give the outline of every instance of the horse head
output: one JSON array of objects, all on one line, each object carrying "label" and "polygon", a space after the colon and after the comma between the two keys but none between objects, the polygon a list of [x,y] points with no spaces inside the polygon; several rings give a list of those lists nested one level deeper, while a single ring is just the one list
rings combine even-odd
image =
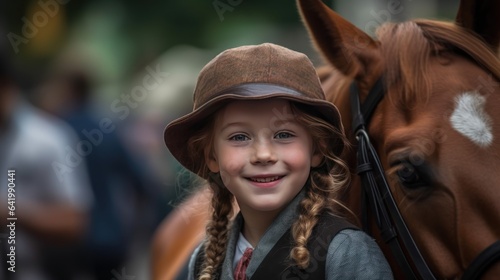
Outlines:
[{"label": "horse head", "polygon": [[[393,198],[420,252],[436,278],[442,279],[459,278],[487,251],[500,256],[499,251],[489,250],[500,238],[500,171],[500,109],[500,65],[498,54],[500,39],[500,0],[462,1],[454,23],[423,20],[385,24],[378,29],[375,40],[324,5],[320,0],[297,0],[301,14],[317,48],[329,65],[319,70],[327,98],[341,110],[346,131],[355,144],[351,119],[350,87],[354,80],[358,88],[361,102],[365,102],[372,88],[382,78],[385,95],[377,105],[367,126],[367,131],[380,159]],[[208,219],[208,213],[190,205],[198,204],[191,199],[174,212],[174,218],[160,232],[179,232],[176,236],[169,235],[169,246],[152,258],[160,260],[154,265],[168,270],[165,275],[173,275],[178,270],[177,266],[164,266],[168,257],[180,255],[176,247],[183,247],[183,252],[190,252],[197,243],[192,241],[179,244],[182,235],[188,230],[196,234],[203,234],[203,223],[185,222],[181,217],[199,214]],[[346,205],[361,218],[361,183],[357,175],[353,175],[351,187],[342,199]],[[394,256],[375,228],[374,235],[387,256],[398,280],[402,274]],[[496,261],[490,266],[482,279],[497,279],[500,274],[500,262]],[[356,165],[356,153],[354,148],[343,156],[354,172]]]},{"label": "horse head", "polygon": [[[500,239],[500,88],[500,65],[498,54],[500,39],[500,0],[462,1],[455,22],[417,20],[400,23],[387,23],[379,27],[375,39],[359,29],[318,0],[297,0],[300,12],[316,47],[330,66],[319,71],[327,98],[340,109],[346,131],[354,144],[349,87],[353,81],[357,84],[361,102],[365,101],[370,90],[381,77],[383,82],[384,97],[377,105],[367,127],[367,131],[380,159],[393,198],[423,258],[436,278],[460,278],[474,260],[485,250]],[[360,193],[361,185],[358,177],[353,175],[351,188],[343,200],[357,215],[361,213]],[[484,279],[496,278],[500,273],[500,261],[495,261],[484,274]],[[379,242],[397,275],[398,267],[394,263],[394,257],[383,242]],[[356,159],[354,149],[344,156],[354,171]]]}]

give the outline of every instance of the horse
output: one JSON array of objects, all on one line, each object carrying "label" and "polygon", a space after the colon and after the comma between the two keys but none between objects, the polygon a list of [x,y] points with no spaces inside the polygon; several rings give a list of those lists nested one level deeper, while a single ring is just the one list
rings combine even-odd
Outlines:
[{"label": "horse", "polygon": [[[449,22],[420,19],[399,23],[384,23],[373,38],[333,11],[320,0],[297,0],[299,12],[317,50],[324,58],[326,65],[317,69],[327,98],[341,111],[343,125],[353,144],[353,149],[342,156],[353,171],[351,184],[340,200],[364,223],[363,228],[372,234],[388,259],[396,279],[478,279],[497,279],[500,274],[499,250],[500,230],[500,171],[500,124],[500,65],[498,54],[500,39],[500,1],[461,1],[455,21]],[[367,173],[374,165],[383,172],[373,177],[376,182],[385,182],[389,191],[377,195],[393,201],[398,213],[385,218],[393,223],[399,215],[404,226],[381,230],[377,228],[381,214],[372,210],[369,219],[363,215],[366,204],[377,204],[362,199],[364,190],[363,179],[355,173]],[[389,243],[406,239],[401,227],[409,233],[411,243],[400,242],[402,255],[396,254]],[[368,142],[368,156],[377,160],[360,165],[360,150]],[[181,231],[201,232],[203,228],[183,226]],[[177,210],[176,214],[190,210],[187,202]],[[400,258],[406,258],[411,272],[404,269]],[[165,228],[176,229],[176,224],[166,224]],[[417,250],[417,259],[411,254]],[[404,246],[413,243],[415,248]],[[157,253],[153,259],[162,257]]]},{"label": "horse", "polygon": [[204,229],[206,222],[210,217],[208,210],[210,206],[211,198],[208,187],[204,186],[190,196],[173,210],[162,222],[158,227],[153,237],[151,249],[151,279],[162,280],[168,280],[175,279],[179,274],[186,273],[181,269],[185,268],[187,261],[195,248],[202,240],[204,236]]},{"label": "horse", "polygon": [[[386,23],[377,30],[377,37],[373,38],[344,19],[318,0],[298,0],[299,10],[316,47],[330,65],[331,70],[322,70],[322,81],[327,99],[335,104],[341,112],[344,126],[353,143],[357,143],[353,136],[359,123],[348,118],[353,114],[352,83],[356,84],[361,102],[370,102],[369,93],[381,78],[383,97],[373,105],[372,114],[365,131],[378,155],[392,196],[417,247],[435,277],[449,279],[461,277],[467,268],[480,253],[500,239],[500,195],[498,166],[500,166],[500,116],[496,109],[500,104],[500,63],[498,57],[498,48],[500,40],[500,1],[461,1],[455,23],[426,20],[416,20],[400,23]],[[353,176],[351,189],[344,196],[345,203],[360,216],[361,210],[361,185],[359,176]],[[496,262],[484,273],[485,280],[500,275],[500,262]],[[385,242],[379,242],[395,272],[399,268]],[[351,153],[345,158],[354,169],[357,157]]]}]

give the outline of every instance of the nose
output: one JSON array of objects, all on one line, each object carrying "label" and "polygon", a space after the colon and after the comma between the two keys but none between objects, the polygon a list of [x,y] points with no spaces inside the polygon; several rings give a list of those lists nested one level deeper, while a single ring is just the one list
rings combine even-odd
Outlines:
[{"label": "nose", "polygon": [[259,140],[254,143],[253,148],[253,153],[251,157],[251,162],[252,164],[263,165],[272,164],[276,162],[277,161],[277,157],[274,149],[272,143],[269,142],[271,141],[263,140]]}]

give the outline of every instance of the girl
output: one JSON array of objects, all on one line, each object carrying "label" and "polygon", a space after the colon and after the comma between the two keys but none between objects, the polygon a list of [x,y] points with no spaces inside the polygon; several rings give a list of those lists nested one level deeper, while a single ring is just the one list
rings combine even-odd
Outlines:
[{"label": "girl", "polygon": [[[340,202],[335,199],[339,191],[347,185],[350,176],[347,165],[339,158],[347,144],[339,114],[335,106],[326,100],[313,65],[305,55],[276,45],[268,43],[256,46],[245,46],[227,50],[210,61],[200,72],[194,94],[194,108],[192,112],[170,123],[165,130],[165,142],[174,157],[186,168],[207,180],[213,193],[212,204],[212,219],[208,222],[205,241],[193,252],[189,267],[189,279],[392,279],[391,270],[376,243],[367,235],[338,216]],[[233,220],[234,198],[240,211]]]}]

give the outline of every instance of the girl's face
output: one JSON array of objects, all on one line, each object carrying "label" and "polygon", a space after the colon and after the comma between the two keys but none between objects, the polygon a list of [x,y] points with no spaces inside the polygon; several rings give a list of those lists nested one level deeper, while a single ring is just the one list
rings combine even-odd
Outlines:
[{"label": "girl's face", "polygon": [[213,152],[205,154],[209,169],[213,172],[220,172],[223,183],[235,197],[242,211],[262,212],[282,210],[301,190],[309,177],[310,168],[318,166],[321,162],[322,156],[314,152],[312,139],[310,134],[305,127],[296,122],[287,101],[278,99],[261,101],[233,101],[219,111],[214,127]]}]

